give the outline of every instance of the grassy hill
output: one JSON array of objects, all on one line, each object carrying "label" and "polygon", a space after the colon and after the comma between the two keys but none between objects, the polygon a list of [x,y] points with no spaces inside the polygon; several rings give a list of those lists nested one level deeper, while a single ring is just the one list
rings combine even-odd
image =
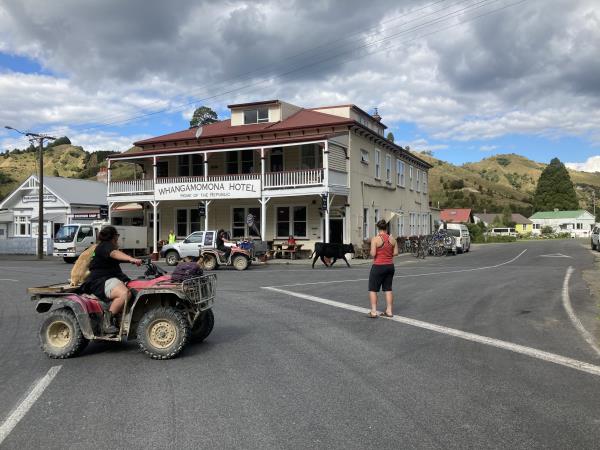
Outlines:
[{"label": "grassy hill", "polygon": [[[531,199],[536,187],[538,179],[546,165],[515,154],[505,154],[491,157],[475,163],[468,163],[461,166],[456,166],[426,155],[420,155],[434,166],[429,175],[430,196],[434,206],[447,207],[469,207],[477,211],[500,212],[506,205],[514,212],[520,212],[527,216],[531,213]],[[597,198],[600,193],[600,173],[591,173],[568,170],[575,187],[581,208],[592,210],[592,199],[594,192]]]},{"label": "grassy hill", "polygon": [[[81,147],[67,144],[44,148],[44,175],[49,176],[56,176],[89,179],[94,179],[100,167],[106,166],[106,156],[115,152],[105,151],[87,152]],[[0,155],[0,200],[4,198],[32,174],[37,173],[38,167],[38,151],[31,149],[8,152]],[[112,172],[113,179],[133,179],[133,165],[117,165]],[[138,169],[138,177],[142,171]]]}]

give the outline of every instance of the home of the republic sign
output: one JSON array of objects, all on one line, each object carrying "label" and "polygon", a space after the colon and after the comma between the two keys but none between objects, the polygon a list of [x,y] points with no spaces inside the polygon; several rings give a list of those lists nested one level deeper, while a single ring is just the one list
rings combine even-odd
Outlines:
[{"label": "home of the republic sign", "polygon": [[235,180],[230,181],[214,181],[173,183],[157,184],[155,191],[155,200],[199,200],[222,199],[253,198],[258,198],[261,196],[260,185],[260,180]]}]

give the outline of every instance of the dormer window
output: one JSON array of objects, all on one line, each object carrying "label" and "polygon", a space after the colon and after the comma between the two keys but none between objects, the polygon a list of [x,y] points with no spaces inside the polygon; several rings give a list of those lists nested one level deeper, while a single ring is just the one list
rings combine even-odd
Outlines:
[{"label": "dormer window", "polygon": [[244,110],[244,124],[264,123],[269,121],[269,112],[268,107],[261,107],[256,109]]}]

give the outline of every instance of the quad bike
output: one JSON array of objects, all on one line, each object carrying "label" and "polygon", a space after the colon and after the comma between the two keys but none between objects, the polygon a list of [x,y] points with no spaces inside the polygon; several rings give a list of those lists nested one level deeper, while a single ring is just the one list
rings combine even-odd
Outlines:
[{"label": "quad bike", "polygon": [[247,269],[250,265],[253,259],[252,248],[244,248],[236,246],[232,246],[232,248],[228,258],[225,253],[215,248],[207,248],[201,251],[201,255],[204,260],[203,267],[207,270],[215,270],[219,268],[219,266],[232,266],[236,269],[241,271]]},{"label": "quad bike", "polygon": [[135,338],[142,351],[153,359],[168,359],[176,357],[189,341],[201,342],[210,334],[214,325],[213,305],[216,287],[216,275],[212,274],[188,279],[180,283],[172,281],[170,275],[147,259],[144,263],[146,270],[144,275],[127,283],[127,287],[132,291],[132,299],[125,304],[121,317],[118,334],[104,335],[102,328],[104,314],[110,305],[91,295],[76,293],[76,288],[71,288],[67,285],[55,285],[28,289],[32,300],[37,302],[36,311],[40,313],[48,313],[40,328],[39,336],[42,349],[50,358],[69,358],[80,354],[90,341],[113,341],[122,342]]}]

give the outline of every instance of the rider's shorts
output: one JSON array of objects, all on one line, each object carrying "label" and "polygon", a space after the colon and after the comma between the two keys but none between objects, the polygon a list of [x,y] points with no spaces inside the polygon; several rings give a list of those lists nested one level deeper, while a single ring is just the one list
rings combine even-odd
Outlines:
[{"label": "rider's shorts", "polygon": [[109,279],[105,281],[104,290],[105,295],[108,300],[112,299],[111,295],[112,289],[123,283],[120,279],[116,278],[109,278]]}]

